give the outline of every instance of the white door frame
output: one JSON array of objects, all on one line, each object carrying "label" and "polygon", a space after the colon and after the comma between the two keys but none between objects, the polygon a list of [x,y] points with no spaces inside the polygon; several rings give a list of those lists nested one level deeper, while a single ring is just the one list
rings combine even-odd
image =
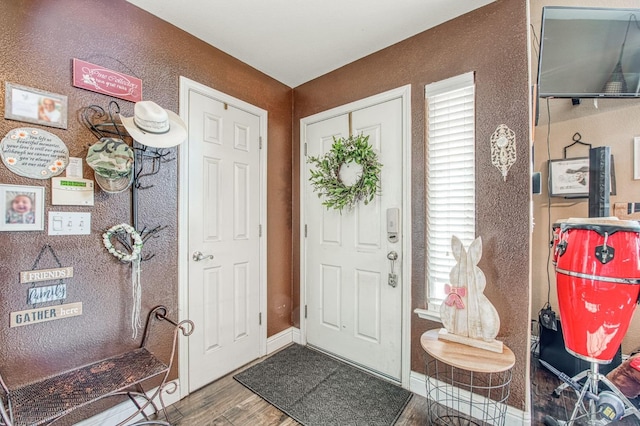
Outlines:
[{"label": "white door frame", "polygon": [[[267,293],[266,270],[267,227],[266,212],[267,174],[267,111],[182,76],[180,76],[180,85],[179,114],[185,123],[189,123],[189,91],[193,90],[210,97],[256,115],[260,118],[260,134],[262,145],[260,152],[260,219],[262,235],[260,239],[260,297],[259,307],[262,314],[262,321],[260,327],[260,356],[265,356],[267,344]],[[188,213],[189,202],[188,197],[189,178],[188,169],[188,161],[189,137],[187,141],[179,146],[178,167],[179,174],[178,195],[178,253],[179,311],[178,316],[180,321],[189,318],[188,291],[188,273],[190,257],[188,243],[188,230],[189,226]],[[180,399],[189,394],[189,361],[188,343],[184,339],[180,341],[178,354],[179,358],[178,370]]]},{"label": "white door frame", "polygon": [[[306,117],[300,120],[300,205],[305,206],[306,192],[306,184],[304,180],[305,165],[306,161],[304,147],[306,140],[306,126],[313,123],[394,99],[401,98],[402,106],[403,174],[402,178],[403,190],[402,221],[402,258],[406,260],[402,262],[402,342],[401,347],[402,355],[401,362],[402,386],[408,389],[410,385],[411,317],[410,303],[411,287],[411,238],[412,234],[411,219],[411,85],[407,85]],[[306,303],[306,257],[304,241],[305,211],[303,207],[300,213],[300,317],[301,344],[306,344],[307,340],[306,329],[306,321],[304,317],[304,307]]]}]

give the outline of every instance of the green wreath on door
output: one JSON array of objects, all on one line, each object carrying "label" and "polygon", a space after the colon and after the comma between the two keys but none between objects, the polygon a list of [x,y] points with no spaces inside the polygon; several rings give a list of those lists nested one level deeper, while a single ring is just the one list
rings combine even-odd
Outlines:
[{"label": "green wreath on door", "polygon": [[310,176],[309,180],[319,198],[324,198],[322,204],[328,209],[342,210],[346,208],[350,211],[361,200],[365,205],[373,200],[375,196],[380,194],[380,175],[382,164],[378,162],[378,156],[368,141],[369,136],[359,135],[346,138],[333,138],[333,143],[330,151],[323,156],[311,156],[307,161],[315,166],[315,169],[310,169]]}]

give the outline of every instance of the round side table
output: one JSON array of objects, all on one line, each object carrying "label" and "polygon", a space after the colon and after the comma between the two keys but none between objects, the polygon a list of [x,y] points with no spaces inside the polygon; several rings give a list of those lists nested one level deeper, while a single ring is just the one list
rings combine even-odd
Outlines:
[{"label": "round side table", "polygon": [[504,425],[510,385],[515,358],[513,352],[503,344],[503,353],[498,353],[445,340],[438,340],[439,329],[426,331],[421,337],[421,344],[426,353],[426,383],[429,417],[434,425]]}]

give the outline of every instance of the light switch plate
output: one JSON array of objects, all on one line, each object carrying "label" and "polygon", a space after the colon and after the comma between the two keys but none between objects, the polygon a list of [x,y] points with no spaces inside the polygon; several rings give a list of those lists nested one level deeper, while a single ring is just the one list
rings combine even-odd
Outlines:
[{"label": "light switch plate", "polygon": [[50,211],[48,215],[48,235],[89,235],[91,231],[91,213],[87,212],[54,212]]}]

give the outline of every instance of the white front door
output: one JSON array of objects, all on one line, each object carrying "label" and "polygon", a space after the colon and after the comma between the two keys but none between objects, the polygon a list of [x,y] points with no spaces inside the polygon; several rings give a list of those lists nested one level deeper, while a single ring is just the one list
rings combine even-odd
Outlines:
[{"label": "white front door", "polygon": [[260,225],[262,205],[261,200],[261,115],[235,106],[227,100],[222,101],[213,90],[203,91],[190,88],[188,94],[188,231],[188,317],[195,322],[195,332],[188,338],[189,391],[195,390],[260,356],[263,327],[260,322],[262,268],[261,263]]},{"label": "white front door", "polygon": [[[389,241],[387,233],[387,212],[391,209],[403,210],[403,157],[405,148],[403,126],[403,100],[399,97],[318,121],[304,118],[302,128],[303,140],[306,144],[306,155],[302,169],[302,189],[304,193],[304,224],[307,232],[303,242],[304,257],[303,280],[306,308],[306,340],[310,344],[397,381],[402,381],[403,287],[407,284],[402,273],[403,251],[405,234],[401,231],[398,241]],[[309,156],[322,156],[330,150],[334,137],[348,137],[350,127],[353,134],[369,135],[369,142],[378,154],[382,166],[381,179],[381,194],[367,205],[360,203],[353,211],[326,210],[309,183],[311,165],[305,162]],[[387,256],[391,251],[398,254],[392,271],[397,275],[396,286],[389,282],[392,265]]]}]

